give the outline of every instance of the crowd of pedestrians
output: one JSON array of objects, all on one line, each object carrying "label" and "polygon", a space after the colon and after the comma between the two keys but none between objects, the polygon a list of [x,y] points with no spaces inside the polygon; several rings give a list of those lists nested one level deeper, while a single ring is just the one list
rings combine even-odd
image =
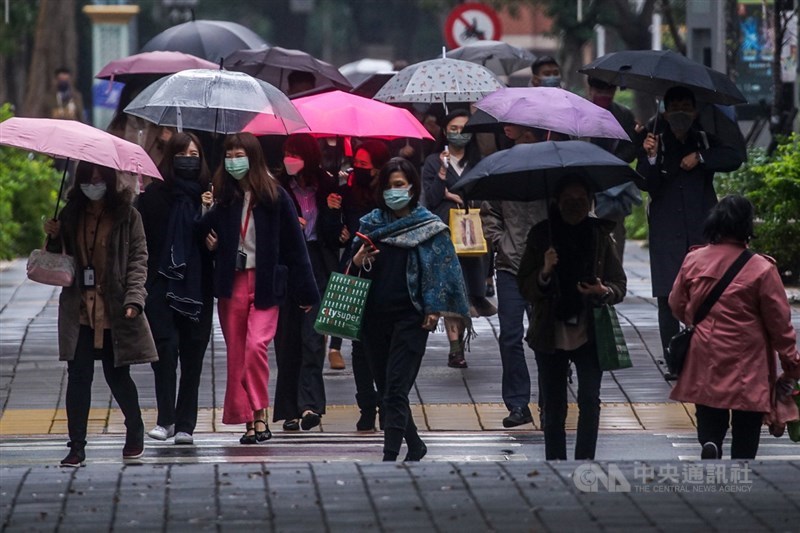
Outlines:
[{"label": "crowd of pedestrians", "polygon": [[[599,191],[580,174],[566,175],[545,201],[468,201],[452,189],[486,155],[509,146],[569,139],[566,134],[510,122],[498,124],[494,134],[465,129],[472,113],[468,106],[424,114],[424,120],[437,119],[435,144],[406,145],[373,139],[354,139],[351,154],[306,133],[277,140],[240,132],[223,138],[149,125],[119,109],[110,131],[149,147],[164,179],[148,182],[135,200],[111,169],[83,162],[77,167],[75,183],[59,219],[45,223],[51,249],[64,249],[78,260],[78,284],[64,289],[59,304],[59,354],[68,364],[67,406],[70,452],[60,464],[79,467],[84,461],[94,359],[102,359],[105,378],[126,419],[125,459],[142,456],[145,436],[182,445],[193,444],[201,369],[212,329],[214,298],[227,352],[227,378],[222,423],[244,425],[241,445],[255,445],[272,439],[268,414],[288,432],[316,428],[327,412],[323,368],[343,369],[342,339],[321,334],[313,327],[331,274],[346,271],[372,281],[365,303],[361,338],[350,343],[359,431],[384,430],[383,461],[395,461],[406,443],[405,461],[420,461],[428,451],[410,412],[409,396],[426,350],[427,338],[440,322],[449,342],[448,368],[465,369],[473,318],[498,315],[504,428],[532,423],[531,396],[536,392],[548,459],[566,459],[567,388],[573,364],[577,372],[579,419],[574,459],[594,460],[600,417],[602,371],[593,329],[593,308],[620,303],[627,292],[622,260],[625,239],[624,220],[647,190],[653,289],[664,351],[682,323],[691,324],[698,304],[753,235],[753,207],[740,196],[717,203],[713,173],[735,169],[742,163],[741,149],[703,129],[693,91],[676,85],[664,95],[665,110],[645,125],[637,123],[630,110],[614,102],[615,85],[589,77],[587,98],[614,116],[631,140],[587,139],[629,163],[637,159],[642,181]],[[755,458],[763,415],[774,408],[774,390],[790,388],[800,375],[800,358],[776,267],[768,258],[757,256],[744,269],[735,285],[699,327],[672,398],[697,404],[698,434],[704,458],[719,458],[732,409],[735,458]],[[452,209],[480,211],[488,253],[457,255],[448,227]],[[146,433],[129,364],[152,363],[158,411],[156,425]],[[560,87],[559,63],[545,55],[531,65],[532,87]],[[523,341],[533,349],[540,381],[532,387]],[[59,84],[58,105],[70,104],[69,87]],[[276,391],[268,391],[271,358],[277,371]],[[747,342],[737,333],[742,326],[759,333]],[[778,352],[784,373],[776,373]],[[497,306],[487,299],[496,290]]]}]

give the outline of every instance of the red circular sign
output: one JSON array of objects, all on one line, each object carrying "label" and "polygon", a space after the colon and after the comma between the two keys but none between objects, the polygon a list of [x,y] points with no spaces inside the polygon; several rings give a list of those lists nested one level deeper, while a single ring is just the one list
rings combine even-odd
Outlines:
[{"label": "red circular sign", "polygon": [[502,34],[500,19],[494,9],[484,4],[478,3],[466,3],[455,7],[449,14],[446,20],[444,29],[446,42],[449,48],[456,48],[474,42],[482,40],[499,40]]}]

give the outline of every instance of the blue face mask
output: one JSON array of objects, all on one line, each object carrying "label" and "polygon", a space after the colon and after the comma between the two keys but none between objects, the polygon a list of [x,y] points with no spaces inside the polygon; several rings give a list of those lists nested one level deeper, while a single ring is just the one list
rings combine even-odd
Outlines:
[{"label": "blue face mask", "polygon": [[560,87],[561,83],[561,76],[542,76],[540,79],[540,85],[543,87]]},{"label": "blue face mask", "polygon": [[394,211],[400,210],[406,207],[409,203],[411,198],[410,193],[411,186],[404,188],[393,188],[384,190],[382,195],[387,206]]}]

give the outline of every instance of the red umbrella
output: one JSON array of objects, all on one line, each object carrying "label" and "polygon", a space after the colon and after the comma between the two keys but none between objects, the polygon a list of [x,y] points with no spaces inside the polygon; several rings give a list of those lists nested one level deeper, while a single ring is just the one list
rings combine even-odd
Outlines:
[{"label": "red umbrella", "polygon": [[153,51],[140,53],[123,58],[110,61],[95,77],[99,79],[109,79],[113,81],[127,82],[132,77],[140,75],[166,75],[189,69],[217,69],[218,65],[204,59],[185,53],[174,51]]},{"label": "red umbrella", "polygon": [[[387,139],[402,138],[432,139],[431,135],[409,111],[373,100],[340,91],[334,91],[296,99],[292,101],[309,127],[310,134],[320,137],[341,136],[346,137],[367,137]],[[259,114],[242,130],[258,135],[273,134],[263,116]]]}]

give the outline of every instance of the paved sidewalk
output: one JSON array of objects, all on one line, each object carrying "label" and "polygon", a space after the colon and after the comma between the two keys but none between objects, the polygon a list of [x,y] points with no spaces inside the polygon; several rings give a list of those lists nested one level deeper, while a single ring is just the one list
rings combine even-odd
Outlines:
[{"label": "paved sidewalk", "polygon": [[582,464],[573,462],[372,464],[368,463],[225,464],[205,465],[131,466],[66,470],[53,467],[0,468],[0,530],[16,531],[241,531],[245,528],[270,531],[336,532],[387,531],[428,531],[447,532],[500,531],[504,532],[671,531],[798,531],[800,462],[779,464],[755,462],[747,464],[717,462],[701,464],[637,463]]},{"label": "paved sidewalk", "polygon": [[[0,276],[0,436],[66,434],[66,417],[63,407],[67,365],[58,361],[56,342],[58,288],[41,285],[26,280],[24,259],[9,263]],[[628,296],[617,308],[634,364],[633,368],[605,374],[601,391],[601,430],[692,431],[694,427],[693,407],[669,401],[670,385],[664,381],[654,301],[650,296],[648,252],[638,242],[629,242],[626,248],[625,268],[628,276]],[[500,389],[501,366],[496,338],[499,331],[497,317],[475,320],[477,335],[467,356],[470,368],[463,370],[446,367],[448,344],[443,332],[432,334],[412,398],[415,417],[422,429],[430,431],[502,431],[501,419],[508,413],[502,403]],[[240,432],[241,427],[221,425],[221,407],[224,397],[226,373],[224,345],[219,326],[215,324],[214,334],[207,353],[200,390],[200,410],[197,433]],[[348,367],[345,371],[325,370],[325,383],[329,408],[317,432],[353,432],[358,413],[354,398],[355,388],[349,362],[349,347],[346,342],[344,352]],[[93,385],[90,433],[118,434],[124,432],[123,420],[99,371]],[[138,387],[146,424],[152,427],[156,416],[152,372],[149,365],[137,365],[131,368]],[[570,387],[571,408],[566,427],[574,430],[577,420],[575,385]],[[536,412],[536,368],[532,352],[526,347],[533,385],[532,408]],[[800,306],[793,307],[793,323],[800,328]],[[274,390],[275,369],[273,365],[270,390]]]}]

